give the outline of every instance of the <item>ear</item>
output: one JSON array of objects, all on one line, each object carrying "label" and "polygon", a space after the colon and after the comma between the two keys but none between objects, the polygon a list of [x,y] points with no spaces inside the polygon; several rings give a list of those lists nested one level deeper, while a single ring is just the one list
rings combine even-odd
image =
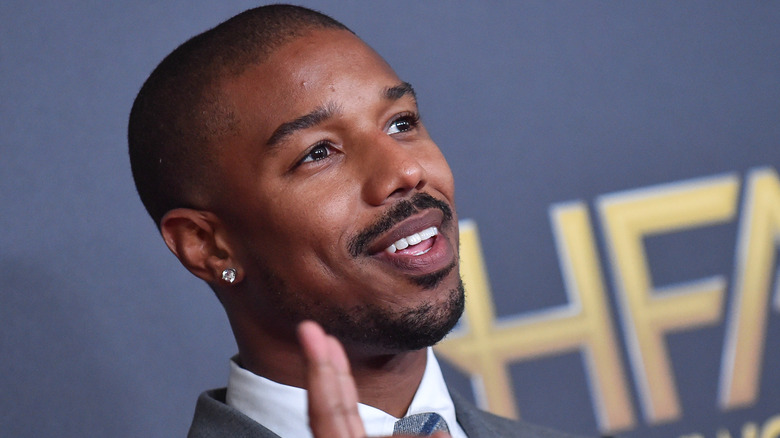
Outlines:
[{"label": "ear", "polygon": [[235,259],[224,235],[225,231],[219,218],[211,212],[184,208],[172,209],[162,218],[160,227],[163,238],[167,246],[187,269],[195,275],[208,283],[213,284],[222,281],[222,271],[228,268],[234,268],[237,272],[234,284],[241,281],[244,272]]}]

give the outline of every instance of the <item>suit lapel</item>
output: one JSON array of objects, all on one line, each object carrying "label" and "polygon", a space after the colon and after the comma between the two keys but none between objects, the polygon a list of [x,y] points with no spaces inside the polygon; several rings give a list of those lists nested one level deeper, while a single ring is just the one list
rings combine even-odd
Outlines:
[{"label": "suit lapel", "polygon": [[470,438],[493,438],[498,436],[490,423],[487,422],[479,409],[460,395],[450,390],[450,394],[454,404],[458,422],[466,434]]},{"label": "suit lapel", "polygon": [[198,400],[192,425],[187,438],[215,438],[224,436],[234,438],[280,438],[279,436],[243,414],[225,404],[225,388],[204,392]]}]

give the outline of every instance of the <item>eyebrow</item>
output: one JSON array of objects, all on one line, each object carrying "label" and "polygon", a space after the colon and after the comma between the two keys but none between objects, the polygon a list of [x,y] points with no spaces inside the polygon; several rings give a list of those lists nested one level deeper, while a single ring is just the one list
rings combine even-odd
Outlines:
[{"label": "eyebrow", "polygon": [[391,87],[385,89],[383,93],[385,98],[391,100],[398,100],[405,96],[409,96],[416,102],[416,94],[411,84],[407,82],[402,82],[401,84]]},{"label": "eyebrow", "polygon": [[332,103],[327,104],[317,108],[309,113],[288,122],[281,124],[273,133],[267,142],[267,146],[275,146],[288,137],[297,131],[307,129],[317,125],[330,118],[339,111],[338,106]]},{"label": "eyebrow", "polygon": [[[291,121],[283,123],[276,129],[267,141],[267,145],[270,147],[276,146],[288,137],[298,131],[307,129],[317,125],[332,117],[339,112],[339,106],[331,102]],[[396,101],[406,96],[410,96],[416,103],[416,94],[411,84],[407,82],[403,82],[398,85],[386,88],[382,90],[382,97],[387,100]]]}]

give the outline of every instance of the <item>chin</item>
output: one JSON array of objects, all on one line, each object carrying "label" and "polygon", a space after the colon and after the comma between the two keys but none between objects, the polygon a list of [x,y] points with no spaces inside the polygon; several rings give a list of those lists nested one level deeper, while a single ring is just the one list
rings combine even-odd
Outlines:
[{"label": "chin", "polygon": [[[367,307],[352,308],[350,312],[341,312],[332,319],[319,321],[327,331],[341,340],[344,344],[365,350],[389,353],[397,353],[417,350],[435,345],[449,333],[457,323],[465,309],[465,295],[462,281],[458,278],[457,285],[453,288],[448,289],[444,299],[433,302],[425,302],[412,308],[396,311]],[[440,280],[436,285],[442,285]]]}]

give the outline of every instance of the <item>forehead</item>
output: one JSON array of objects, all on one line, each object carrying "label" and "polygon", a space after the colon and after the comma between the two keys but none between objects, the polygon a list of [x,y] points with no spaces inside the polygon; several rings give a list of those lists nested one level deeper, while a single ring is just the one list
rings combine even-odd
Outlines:
[{"label": "forehead", "polygon": [[347,30],[316,30],[286,43],[276,50],[262,63],[249,68],[239,75],[224,81],[222,91],[235,109],[237,118],[246,122],[257,123],[256,116],[260,116],[270,123],[277,119],[283,120],[296,117],[330,101],[342,106],[360,102],[366,98],[371,89],[376,89],[376,96],[380,95],[382,90],[399,84],[400,80],[390,66],[374,51],[361,40]]}]

